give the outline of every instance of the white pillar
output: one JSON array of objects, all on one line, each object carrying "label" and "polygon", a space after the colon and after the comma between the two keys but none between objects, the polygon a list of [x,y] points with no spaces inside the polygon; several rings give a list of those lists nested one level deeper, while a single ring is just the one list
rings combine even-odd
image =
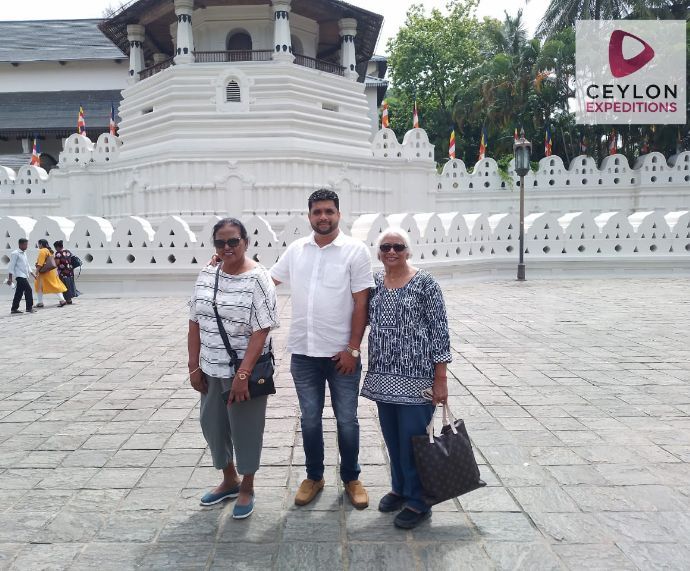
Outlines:
[{"label": "white pillar", "polygon": [[341,49],[341,64],[345,69],[345,76],[353,80],[357,80],[358,76],[356,69],[356,62],[355,39],[357,32],[357,21],[352,18],[339,19],[339,29],[342,40]]},{"label": "white pillar", "polygon": [[194,62],[194,43],[192,25],[192,16],[194,5],[194,0],[174,0],[175,12],[177,19],[176,50],[175,61],[175,65]]},{"label": "white pillar", "polygon": [[145,29],[143,25],[135,24],[127,25],[127,30],[130,52],[130,65],[128,82],[131,84],[138,82],[140,78],[139,74],[145,67],[143,44],[145,36]]},{"label": "white pillar", "polygon": [[289,14],[291,9],[291,0],[273,0],[274,26],[274,50],[273,59],[291,62],[295,60],[292,52],[291,37],[289,18]]}]

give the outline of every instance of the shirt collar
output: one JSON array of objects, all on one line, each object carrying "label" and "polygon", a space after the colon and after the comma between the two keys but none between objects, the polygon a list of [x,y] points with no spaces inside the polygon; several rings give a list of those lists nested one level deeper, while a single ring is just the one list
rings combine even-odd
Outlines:
[{"label": "shirt collar", "polygon": [[[342,230],[343,229],[339,229],[339,233],[336,237],[331,243],[323,247],[326,248],[332,246],[342,246],[345,240],[344,234]],[[319,247],[315,240],[315,232],[312,231],[310,238],[308,243],[317,247]]]}]

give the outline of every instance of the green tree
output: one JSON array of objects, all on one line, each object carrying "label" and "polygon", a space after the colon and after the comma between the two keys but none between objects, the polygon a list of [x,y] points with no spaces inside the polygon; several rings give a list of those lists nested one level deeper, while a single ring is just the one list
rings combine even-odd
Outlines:
[{"label": "green tree", "polygon": [[407,121],[392,121],[391,126],[400,138],[412,125],[412,112],[415,99],[418,106],[421,124],[435,143],[437,160],[447,156],[448,136],[453,127],[453,111],[458,94],[469,81],[482,60],[480,46],[481,29],[474,15],[478,0],[455,0],[448,3],[446,15],[436,8],[427,15],[422,5],[414,5],[409,9],[405,23],[388,45],[390,74],[398,101],[398,111],[408,117]]}]

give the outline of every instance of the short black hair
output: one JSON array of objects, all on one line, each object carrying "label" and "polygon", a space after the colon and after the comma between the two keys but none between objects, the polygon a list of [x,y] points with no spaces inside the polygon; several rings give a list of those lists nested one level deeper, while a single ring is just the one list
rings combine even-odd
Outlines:
[{"label": "short black hair", "polygon": [[337,210],[339,211],[339,198],[337,194],[333,190],[322,188],[317,190],[310,195],[308,199],[308,208],[311,212],[312,206],[315,202],[326,201],[333,201],[335,204]]},{"label": "short black hair", "polygon": [[18,241],[18,245],[25,244],[23,243],[28,243],[29,240],[26,238],[19,238]]},{"label": "short black hair", "polygon": [[212,240],[215,240],[217,232],[224,226],[233,226],[239,229],[240,233],[241,239],[248,242],[248,234],[246,228],[243,223],[239,220],[235,218],[228,217],[220,220],[214,225],[212,233]]},{"label": "short black hair", "polygon": [[64,246],[63,242],[62,240],[58,240],[53,243],[54,248],[63,248]]}]

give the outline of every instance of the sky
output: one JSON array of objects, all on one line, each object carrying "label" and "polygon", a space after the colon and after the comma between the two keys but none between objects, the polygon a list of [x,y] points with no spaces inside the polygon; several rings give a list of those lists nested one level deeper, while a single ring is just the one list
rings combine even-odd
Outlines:
[{"label": "sky", "polygon": [[[109,7],[117,8],[123,3],[119,0],[33,0],[26,2],[18,2],[4,0],[0,9],[0,20],[33,20],[95,18],[102,17],[104,10]],[[376,53],[385,54],[387,42],[405,22],[405,17],[409,6],[415,3],[422,3],[428,11],[435,8],[445,11],[446,0],[346,0],[350,3],[383,15],[385,19]],[[479,17],[488,16],[503,19],[505,9],[513,16],[523,7],[523,15],[529,34],[533,33],[548,4],[549,0],[516,0],[481,0],[477,13]]]}]

